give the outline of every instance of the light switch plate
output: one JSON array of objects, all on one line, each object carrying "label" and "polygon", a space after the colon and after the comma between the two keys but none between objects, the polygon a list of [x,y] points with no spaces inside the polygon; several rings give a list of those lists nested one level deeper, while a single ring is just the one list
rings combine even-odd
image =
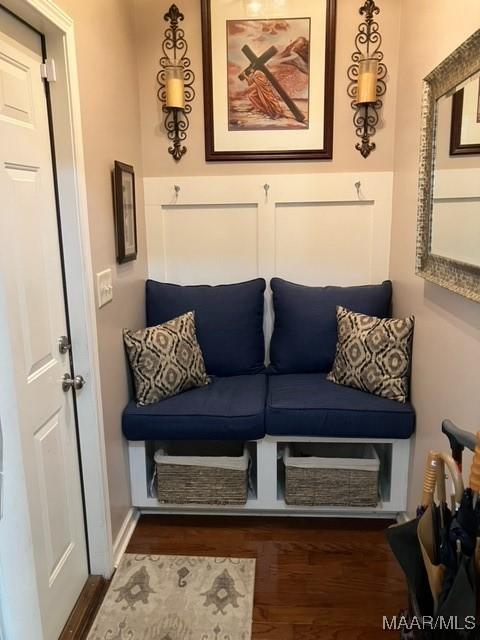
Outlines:
[{"label": "light switch plate", "polygon": [[98,307],[100,308],[112,301],[113,297],[112,269],[107,269],[97,274],[97,293]]}]

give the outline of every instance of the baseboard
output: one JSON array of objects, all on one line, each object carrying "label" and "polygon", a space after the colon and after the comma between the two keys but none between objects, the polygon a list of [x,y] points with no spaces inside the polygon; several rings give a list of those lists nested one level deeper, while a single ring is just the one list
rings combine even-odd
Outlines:
[{"label": "baseboard", "polygon": [[82,640],[86,638],[107,590],[109,582],[100,576],[89,576],[87,581],[73,610],[58,640]]},{"label": "baseboard", "polygon": [[113,544],[113,553],[114,567],[117,568],[122,557],[134,532],[136,525],[140,516],[140,511],[133,506],[129,511]]}]

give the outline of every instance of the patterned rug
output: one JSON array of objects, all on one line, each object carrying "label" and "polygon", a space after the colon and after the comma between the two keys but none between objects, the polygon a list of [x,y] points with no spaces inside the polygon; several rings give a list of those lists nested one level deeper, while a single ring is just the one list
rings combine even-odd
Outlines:
[{"label": "patterned rug", "polygon": [[255,559],[214,558],[178,556],[156,556],[125,554],[115,575],[89,634],[87,640],[250,640],[251,634],[255,569]]}]

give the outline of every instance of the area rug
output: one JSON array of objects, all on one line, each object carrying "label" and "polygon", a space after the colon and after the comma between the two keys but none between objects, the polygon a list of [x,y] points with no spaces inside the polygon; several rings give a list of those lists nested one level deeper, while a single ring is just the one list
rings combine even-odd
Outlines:
[{"label": "area rug", "polygon": [[251,640],[251,634],[255,568],[255,559],[248,559],[141,555],[125,554],[117,570],[88,636],[87,640]]}]

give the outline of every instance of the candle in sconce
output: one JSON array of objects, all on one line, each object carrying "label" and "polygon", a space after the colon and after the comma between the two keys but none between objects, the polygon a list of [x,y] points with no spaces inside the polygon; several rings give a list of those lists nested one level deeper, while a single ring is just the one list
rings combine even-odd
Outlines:
[{"label": "candle in sconce", "polygon": [[370,58],[363,58],[359,63],[356,104],[374,103],[377,98],[376,89],[377,85],[378,65],[378,60]]},{"label": "candle in sconce", "polygon": [[184,79],[183,66],[174,61],[171,65],[167,66],[165,70],[166,100],[166,107],[184,109],[185,107]]}]

